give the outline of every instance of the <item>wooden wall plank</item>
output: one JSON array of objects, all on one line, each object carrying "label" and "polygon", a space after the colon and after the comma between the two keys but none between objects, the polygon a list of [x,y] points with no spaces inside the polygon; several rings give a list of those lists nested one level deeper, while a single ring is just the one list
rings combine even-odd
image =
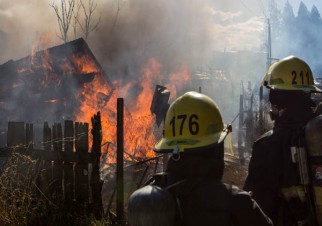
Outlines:
[{"label": "wooden wall plank", "polygon": [[52,182],[52,199],[57,202],[63,200],[63,186],[62,188],[63,180],[63,158],[62,154],[63,146],[63,138],[62,127],[61,123],[54,123],[53,128],[53,156],[57,157],[54,159],[50,159],[52,162],[53,173]]},{"label": "wooden wall plank", "polygon": [[52,150],[51,146],[52,144],[52,136],[51,129],[48,124],[48,122],[46,122],[44,123],[43,132],[43,146],[44,150],[48,150],[46,151]]},{"label": "wooden wall plank", "polygon": [[24,127],[25,123],[23,122],[10,122],[12,121],[8,122],[8,126],[7,141],[7,146],[10,147],[20,145],[25,145],[25,132]]},{"label": "wooden wall plank", "polygon": [[44,122],[43,133],[43,149],[44,147],[43,154],[42,152],[39,156],[32,155],[39,159],[41,168],[40,172],[40,176],[38,181],[38,185],[41,190],[46,196],[50,197],[51,193],[50,189],[48,189],[48,185],[52,179],[52,170],[51,161],[46,158],[45,153],[51,151],[52,149],[52,131],[50,127],[49,126],[48,122]]},{"label": "wooden wall plank", "polygon": [[64,189],[63,187],[64,193],[65,202],[70,203],[73,201],[74,197],[74,182],[73,178],[74,172],[74,164],[71,160],[70,162],[71,157],[70,156],[72,155],[74,147],[74,125],[73,121],[69,120],[65,120],[64,131],[64,151],[65,157],[63,162],[64,166],[63,165],[64,170],[63,174],[64,180]]},{"label": "wooden wall plank", "polygon": [[32,150],[33,148],[33,124],[31,123],[26,123],[26,145],[29,150]]},{"label": "wooden wall plank", "polygon": [[82,123],[76,122],[75,125],[75,147],[77,155],[79,160],[76,164],[75,169],[75,196],[76,200],[80,203],[88,203],[89,201],[89,186],[88,175],[89,177],[88,168],[88,123]]},{"label": "wooden wall plank", "polygon": [[63,140],[62,127],[61,123],[54,123],[53,128],[53,150],[57,152],[59,152],[63,150]]}]

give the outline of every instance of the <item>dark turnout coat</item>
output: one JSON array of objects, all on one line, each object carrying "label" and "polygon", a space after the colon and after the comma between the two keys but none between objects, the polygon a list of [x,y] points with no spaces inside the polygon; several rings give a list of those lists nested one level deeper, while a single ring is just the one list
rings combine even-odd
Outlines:
[{"label": "dark turnout coat", "polygon": [[[187,184],[183,184],[185,192],[176,191],[182,209],[183,223],[182,225],[188,226],[205,225],[209,225],[228,226],[232,225],[241,226],[257,226],[272,225],[270,220],[262,211],[256,202],[251,197],[249,193],[242,190],[235,186],[223,184],[223,183],[217,180],[204,180],[196,183],[187,181]],[[186,185],[190,183],[190,187]]]},{"label": "dark turnout coat", "polygon": [[280,118],[275,121],[274,128],[255,141],[253,145],[252,156],[250,161],[248,175],[245,182],[244,190],[252,192],[254,198],[258,203],[266,214],[272,219],[275,225],[281,225],[286,226],[297,225],[297,222],[306,220],[309,215],[309,208],[308,203],[301,201],[299,197],[297,198],[294,197],[287,200],[283,194],[282,190],[293,188],[300,185],[298,170],[296,163],[292,162],[291,146],[295,145],[298,134],[308,121],[315,116],[310,107],[294,108],[292,109],[286,109]]},{"label": "dark turnout coat", "polygon": [[[212,156],[213,150],[201,157],[200,153],[188,155],[182,155],[180,161],[169,160],[167,172],[151,179],[151,183],[145,187],[133,193],[130,199],[129,206],[129,224],[132,226],[138,225],[141,221],[141,226],[158,225],[166,220],[169,222],[171,218],[173,223],[166,225],[201,226],[213,225],[220,226],[229,226],[233,225],[240,226],[265,226],[272,225],[271,221],[264,213],[248,192],[243,191],[235,186],[225,184],[220,181],[224,164],[223,160],[217,160]],[[163,193],[164,189],[170,194],[176,202],[172,202],[167,198],[157,198],[160,197],[169,197],[169,195]],[[151,214],[155,216],[156,211],[158,217],[149,217],[145,214],[141,214],[142,212]],[[165,211],[175,209],[175,214]],[[152,185],[158,188],[147,187]],[[165,207],[165,201],[169,207]]]}]

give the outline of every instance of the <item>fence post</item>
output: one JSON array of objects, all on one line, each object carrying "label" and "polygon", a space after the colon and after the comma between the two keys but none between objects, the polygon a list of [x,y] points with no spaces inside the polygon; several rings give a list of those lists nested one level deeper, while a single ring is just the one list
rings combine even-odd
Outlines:
[{"label": "fence post", "polygon": [[102,134],[101,119],[100,112],[99,112],[91,118],[92,126],[93,143],[92,144],[92,167],[91,180],[90,185],[91,183],[92,193],[93,211],[96,218],[99,219],[102,217],[103,209],[101,191],[103,183],[103,182],[100,178],[100,160],[101,152]]},{"label": "fence post", "polygon": [[124,172],[123,161],[124,155],[123,157],[124,149],[124,102],[123,98],[118,98],[117,101],[117,159],[116,180],[117,187],[116,194],[116,206],[117,218],[117,222],[123,225],[124,216],[124,178],[123,176]]},{"label": "fence post", "polygon": [[239,114],[239,118],[238,135],[238,144],[239,158],[241,165],[244,165],[245,160],[244,155],[244,151],[245,147],[242,146],[242,143],[244,132],[243,126],[244,122],[244,109],[243,105],[244,101],[244,96],[242,93],[240,96]]}]

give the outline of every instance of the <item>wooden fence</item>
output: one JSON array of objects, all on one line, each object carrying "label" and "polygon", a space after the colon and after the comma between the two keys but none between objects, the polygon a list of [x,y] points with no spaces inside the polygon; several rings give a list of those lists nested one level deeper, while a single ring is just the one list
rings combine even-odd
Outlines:
[{"label": "wooden fence", "polygon": [[7,147],[0,148],[0,157],[10,157],[13,150],[27,154],[40,162],[41,168],[41,172],[39,175],[38,185],[42,193],[46,195],[51,202],[66,205],[73,207],[79,207],[87,209],[89,213],[94,213],[97,219],[101,218],[103,211],[101,192],[103,182],[100,178],[100,167],[101,145],[102,137],[100,113],[99,112],[91,118],[93,139],[91,151],[89,151],[89,124],[66,120],[63,125],[60,123],[55,123],[51,126],[45,121],[43,128],[43,149],[34,149],[33,141],[34,135],[33,128],[33,124],[21,122],[8,122],[7,143]]}]

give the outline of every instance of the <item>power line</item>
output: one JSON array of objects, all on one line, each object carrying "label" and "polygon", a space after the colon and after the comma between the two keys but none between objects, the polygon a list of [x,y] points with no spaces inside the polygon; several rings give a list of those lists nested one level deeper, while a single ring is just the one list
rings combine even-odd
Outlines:
[{"label": "power line", "polygon": [[265,12],[265,8],[263,3],[262,0],[258,0],[258,3],[261,10],[265,18],[267,18],[267,16]]},{"label": "power line", "polygon": [[244,7],[250,12],[254,15],[256,16],[260,16],[257,14],[252,10],[241,0],[239,0]]}]

